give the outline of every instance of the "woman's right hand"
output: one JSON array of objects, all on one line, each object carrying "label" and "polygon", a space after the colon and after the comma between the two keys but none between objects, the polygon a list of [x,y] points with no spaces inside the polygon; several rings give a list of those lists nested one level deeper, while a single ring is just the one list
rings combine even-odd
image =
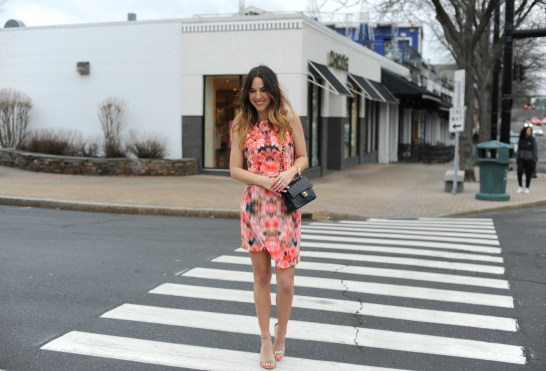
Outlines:
[{"label": "woman's right hand", "polygon": [[261,185],[268,190],[280,196],[282,191],[284,193],[286,192],[287,184],[286,186],[282,186],[278,183],[276,178],[272,178],[265,176],[264,175],[263,180],[263,181]]}]

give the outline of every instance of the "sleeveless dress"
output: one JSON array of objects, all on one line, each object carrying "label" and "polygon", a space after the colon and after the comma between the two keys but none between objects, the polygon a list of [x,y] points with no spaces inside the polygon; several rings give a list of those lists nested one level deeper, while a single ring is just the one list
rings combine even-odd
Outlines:
[{"label": "sleeveless dress", "polygon": [[[266,248],[278,268],[282,269],[295,266],[300,260],[301,224],[301,209],[288,213],[282,197],[259,185],[247,185],[241,203],[241,238],[242,248],[249,251],[258,252]],[[266,176],[278,174],[281,157],[282,143],[278,138],[268,121],[260,121],[247,134],[244,153],[247,163],[249,172]],[[294,143],[289,133],[286,132],[282,172],[286,170],[292,166],[294,161]]]}]

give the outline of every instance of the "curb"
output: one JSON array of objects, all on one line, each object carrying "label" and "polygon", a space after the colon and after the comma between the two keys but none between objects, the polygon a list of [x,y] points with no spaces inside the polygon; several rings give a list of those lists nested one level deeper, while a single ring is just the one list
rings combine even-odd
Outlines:
[{"label": "curb", "polygon": [[[217,209],[195,208],[164,207],[141,205],[115,204],[75,201],[18,197],[0,196],[0,205],[25,207],[46,208],[63,210],[97,212],[123,214],[152,215],[162,215],[196,217],[240,219],[240,210],[236,209]],[[489,212],[493,212],[542,206],[546,205],[546,199],[542,200],[484,208],[473,209],[451,213],[436,215],[440,217],[458,216]],[[334,212],[328,212],[324,210],[302,211],[302,219],[314,221],[333,219],[366,219],[366,216],[349,214]]]},{"label": "curb", "polygon": [[496,206],[488,208],[484,208],[474,209],[458,212],[440,215],[439,217],[457,216],[464,215],[489,212],[494,212],[501,211],[512,210],[542,206],[546,205],[546,200],[537,200],[539,201],[534,201],[515,204],[500,206]]},{"label": "curb", "polygon": [[[142,205],[112,204],[102,203],[33,198],[0,196],[0,205],[25,207],[46,208],[62,210],[100,212],[106,213],[127,214],[152,215],[161,215],[214,218],[221,218],[240,219],[240,210],[236,209],[217,209],[195,208],[162,207]],[[316,210],[302,213],[302,218],[315,221],[327,219],[328,215],[326,211],[320,210]]]}]

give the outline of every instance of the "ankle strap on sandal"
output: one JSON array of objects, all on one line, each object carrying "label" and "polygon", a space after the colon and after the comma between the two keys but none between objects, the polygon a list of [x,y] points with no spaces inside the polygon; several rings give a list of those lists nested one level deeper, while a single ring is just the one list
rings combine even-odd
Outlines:
[{"label": "ankle strap on sandal", "polygon": [[259,336],[263,339],[265,339],[271,337],[271,334],[270,334],[266,336]]},{"label": "ankle strap on sandal", "polygon": [[[277,330],[277,333],[282,335],[286,335],[287,334],[287,330],[286,332],[281,332]],[[273,326],[278,328],[278,323],[277,323]]]}]

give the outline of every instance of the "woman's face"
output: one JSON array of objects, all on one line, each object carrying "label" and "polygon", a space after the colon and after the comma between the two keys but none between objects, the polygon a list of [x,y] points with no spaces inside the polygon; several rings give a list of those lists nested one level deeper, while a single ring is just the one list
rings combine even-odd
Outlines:
[{"label": "woman's face", "polygon": [[526,131],[526,137],[528,137],[532,135],[532,128],[530,127],[528,127]]},{"label": "woman's face", "polygon": [[259,113],[267,110],[270,103],[270,97],[266,90],[264,86],[263,79],[259,77],[254,77],[249,94],[249,99],[251,103],[256,109]]}]

